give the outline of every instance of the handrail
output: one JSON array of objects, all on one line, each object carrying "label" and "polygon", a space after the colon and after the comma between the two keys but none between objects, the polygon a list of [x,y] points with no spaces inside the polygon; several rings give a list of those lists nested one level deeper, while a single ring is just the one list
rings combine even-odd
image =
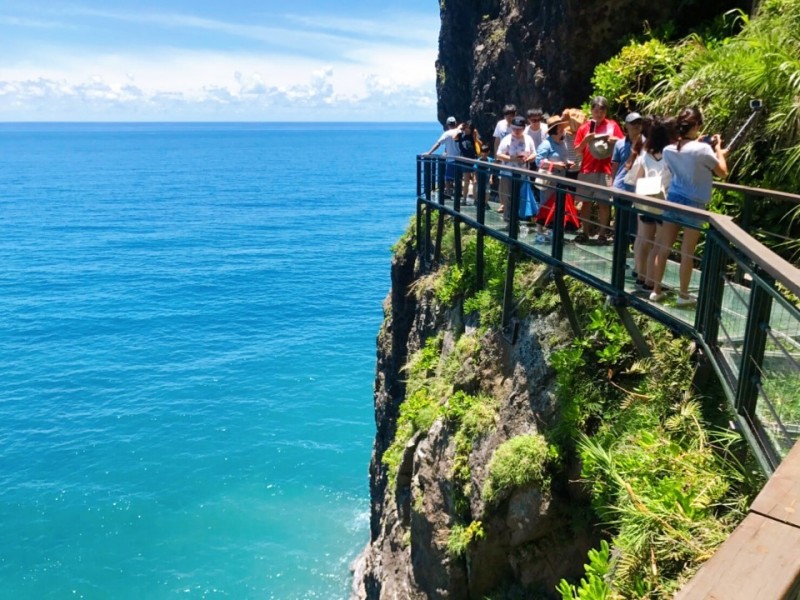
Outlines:
[{"label": "handrail", "polygon": [[708,220],[714,229],[718,231],[734,246],[745,254],[756,265],[768,273],[778,282],[795,295],[800,297],[800,270],[753,238],[743,229],[732,221],[732,217],[708,212]]},{"label": "handrail", "polygon": [[[772,472],[800,435],[800,398],[795,397],[800,384],[800,309],[784,290],[800,297],[800,271],[750,236],[743,227],[734,223],[731,217],[592,184],[557,175],[462,158],[447,159],[458,166],[451,200],[445,197],[445,158],[420,154],[417,158],[417,247],[424,267],[440,260],[445,214],[477,230],[476,274],[479,287],[483,282],[483,238],[488,235],[509,247],[503,309],[503,326],[511,326],[513,311],[513,277],[517,256],[522,253],[551,266],[559,286],[561,274],[569,275],[607,294],[625,320],[624,306],[631,307],[677,331],[693,336],[709,359],[734,410],[739,427],[767,473]],[[650,214],[647,209],[669,212],[658,217],[667,221],[690,220],[682,226],[697,229],[708,223],[697,291],[696,312],[682,311],[636,296],[626,275],[629,240],[628,223],[640,214]],[[614,243],[610,258],[606,249],[570,244],[563,222],[569,189],[576,198],[599,191],[600,196],[593,199],[613,206],[616,212]],[[527,242],[519,225],[518,210],[522,183],[536,178],[546,182],[548,188],[555,191],[555,218],[550,248]],[[489,174],[512,180],[507,226],[488,206],[487,197]],[[462,172],[476,172],[477,206],[462,208]],[[457,261],[462,260],[460,228],[456,227],[454,241]],[[439,211],[436,232],[433,236],[432,210]],[[644,345],[644,339],[636,339],[636,331],[630,331],[638,348]],[[578,321],[565,304],[571,323]],[[772,195],[768,190],[753,190],[762,196]]]},{"label": "handrail", "polygon": [[726,191],[733,191],[760,197],[766,197],[789,202],[800,204],[800,195],[775,190],[771,190],[756,188],[725,182],[714,182],[714,188]]}]

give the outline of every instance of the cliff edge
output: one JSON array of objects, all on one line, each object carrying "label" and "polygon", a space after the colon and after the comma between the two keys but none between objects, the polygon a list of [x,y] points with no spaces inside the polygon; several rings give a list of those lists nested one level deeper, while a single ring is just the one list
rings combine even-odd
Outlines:
[{"label": "cliff edge", "polygon": [[[386,599],[483,598],[491,593],[506,598],[552,597],[560,578],[580,576],[587,552],[597,540],[590,527],[576,528],[573,512],[587,503],[582,490],[546,475],[510,489],[491,490],[490,460],[500,447],[511,439],[532,439],[552,424],[555,409],[554,376],[548,361],[552,345],[568,337],[568,324],[556,313],[523,319],[514,345],[490,330],[482,333],[472,324],[462,322],[460,307],[450,308],[439,303],[427,279],[415,270],[415,255],[409,245],[395,255],[392,266],[392,289],[384,305],[385,321],[379,333],[375,387],[376,434],[370,469],[371,519],[370,543],[354,565],[354,599]],[[441,412],[415,431],[401,448],[395,471],[387,458],[406,424],[399,405],[418,402],[420,389],[441,389],[449,399]],[[427,364],[420,369],[420,354],[427,354]]]}]

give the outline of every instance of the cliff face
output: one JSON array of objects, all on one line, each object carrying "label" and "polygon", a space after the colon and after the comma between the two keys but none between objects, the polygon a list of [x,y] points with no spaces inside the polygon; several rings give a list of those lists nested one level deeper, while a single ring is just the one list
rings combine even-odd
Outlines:
[{"label": "cliff face", "polygon": [[[427,338],[443,334],[442,355],[453,352],[456,338],[471,327],[460,320],[460,311],[440,308],[431,292],[424,292],[419,300],[414,299],[411,289],[424,287],[414,270],[414,254],[409,250],[396,256],[392,268],[392,290],[385,304],[385,321],[379,335],[375,390],[376,435],[371,465],[371,540],[354,567],[354,599],[460,599],[492,597],[515,598],[551,598],[560,578],[580,575],[587,551],[595,540],[590,529],[577,530],[571,511],[580,510],[586,499],[566,481],[522,486],[498,503],[488,506],[480,493],[487,479],[489,460],[499,445],[513,437],[545,430],[552,421],[554,409],[553,373],[548,364],[549,344],[567,337],[567,324],[556,314],[522,321],[517,341],[512,345],[496,334],[485,334],[480,340],[480,353],[461,362],[452,387],[470,394],[483,393],[497,400],[496,426],[476,440],[468,455],[471,480],[465,509],[457,492],[453,475],[458,442],[452,428],[440,417],[428,431],[418,431],[407,444],[393,486],[382,458],[394,439],[400,405],[404,399],[405,359],[424,347]],[[465,511],[482,523],[484,535],[459,556],[448,551],[448,537]]]},{"label": "cliff face", "polygon": [[641,34],[649,27],[656,28],[672,22],[677,34],[684,34],[702,22],[733,8],[749,8],[748,0],[727,0],[711,3],[694,0],[663,0],[659,2],[644,2],[640,0],[547,0],[531,1],[509,0],[442,0],[440,4],[441,24],[437,69],[438,115],[442,123],[448,115],[454,115],[460,120],[472,118],[483,136],[490,136],[505,103],[514,103],[522,110],[538,106],[549,112],[559,112],[566,106],[581,106],[591,92],[590,80],[595,66],[613,56],[623,45],[628,36]]}]

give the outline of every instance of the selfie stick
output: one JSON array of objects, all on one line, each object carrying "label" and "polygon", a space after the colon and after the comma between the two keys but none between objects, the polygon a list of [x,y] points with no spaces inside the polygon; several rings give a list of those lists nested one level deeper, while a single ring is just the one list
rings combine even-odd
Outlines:
[{"label": "selfie stick", "polygon": [[726,150],[729,151],[736,145],[745,131],[758,114],[762,107],[760,104],[756,105],[751,104],[753,112],[735,134],[727,145]]}]

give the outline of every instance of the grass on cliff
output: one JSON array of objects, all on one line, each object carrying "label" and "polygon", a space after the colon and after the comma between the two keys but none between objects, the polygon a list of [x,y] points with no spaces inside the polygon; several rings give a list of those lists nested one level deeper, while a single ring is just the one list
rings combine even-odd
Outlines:
[{"label": "grass on cliff", "polygon": [[[695,366],[692,343],[687,339],[673,337],[659,325],[641,322],[654,353],[650,359],[637,359],[624,342],[619,348],[621,358],[612,371],[597,348],[621,343],[613,329],[591,328],[591,322],[602,319],[596,311],[608,311],[607,319],[614,319],[608,308],[589,312],[589,339],[576,340],[552,356],[562,414],[554,438],[568,450],[573,447],[581,460],[583,480],[590,490],[593,509],[613,548],[613,560],[601,551],[594,556],[596,561],[605,556],[610,561],[601,580],[588,569],[581,586],[562,581],[559,590],[565,600],[584,598],[670,598],[704,561],[708,559],[746,514],[747,507],[761,486],[761,476],[739,434],[716,426],[728,418],[723,402],[696,396],[686,387],[693,378]],[[608,587],[606,595],[595,595]]]},{"label": "grass on cliff", "polygon": [[466,364],[480,353],[480,345],[474,336],[462,335],[447,354],[442,353],[442,335],[427,338],[424,347],[410,356],[405,369],[407,374],[406,389],[406,398],[400,406],[395,438],[382,457],[382,462],[387,466],[390,485],[394,486],[405,448],[408,443],[417,432],[427,432],[438,418],[443,418],[453,435],[456,444],[453,476],[462,499],[469,496],[470,474],[468,458],[476,439],[489,431],[495,426],[497,415],[496,401],[482,394],[473,395],[454,390],[454,386]]},{"label": "grass on cliff", "polygon": [[483,487],[482,496],[487,505],[495,505],[507,497],[514,489],[533,484],[539,485],[544,489],[550,488],[547,467],[558,459],[557,449],[547,443],[546,439],[541,434],[529,434],[514,437],[501,444],[493,453],[489,466],[489,474]]}]

